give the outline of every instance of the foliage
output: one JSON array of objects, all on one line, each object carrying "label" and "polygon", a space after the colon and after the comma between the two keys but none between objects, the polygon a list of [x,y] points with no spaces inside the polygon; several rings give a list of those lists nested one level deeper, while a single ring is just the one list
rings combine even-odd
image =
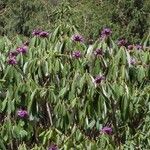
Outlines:
[{"label": "foliage", "polygon": [[[138,49],[135,45],[132,51],[123,46],[119,46],[110,38],[103,40],[98,39],[92,44],[88,45],[83,42],[78,42],[72,41],[72,35],[78,32],[75,27],[65,24],[60,24],[47,38],[36,36],[29,39],[29,48],[27,53],[20,53],[16,56],[17,64],[11,65],[7,63],[10,58],[10,53],[22,44],[26,39],[17,36],[12,40],[5,36],[0,39],[0,54],[1,58],[0,63],[0,116],[1,120],[0,129],[0,149],[37,150],[47,149],[51,144],[57,144],[59,149],[70,150],[80,150],[87,149],[91,150],[106,149],[150,149],[150,142],[149,138],[150,134],[150,73],[150,56],[148,44],[149,42],[149,35],[142,43],[144,49]],[[27,110],[29,116],[25,118],[20,118],[17,113],[20,108]],[[110,126],[113,131],[112,135],[101,132],[104,126]],[[77,50],[81,52],[81,58],[73,57],[71,54]],[[103,76],[103,80],[99,82],[95,82],[97,76]],[[101,55],[95,55],[96,49],[102,49]],[[132,62],[133,57],[135,61]]]},{"label": "foliage", "polygon": [[127,38],[132,42],[139,42],[142,38],[148,34],[149,30],[150,21],[149,10],[150,5],[149,0],[123,0],[119,1],[115,0],[106,0],[102,1],[96,0],[68,0],[70,1],[64,0],[63,1],[57,0],[50,0],[52,1],[46,0],[25,0],[27,1],[19,0],[4,0],[6,1],[0,0],[0,7],[1,8],[0,15],[0,35],[7,35],[13,37],[16,33],[26,35],[24,36],[29,36],[31,31],[36,28],[42,28],[51,30],[58,26],[59,22],[70,22],[71,25],[76,25],[79,31],[85,35],[87,42],[92,39],[96,39],[99,35],[99,30],[107,26],[111,28],[115,32],[113,35],[114,38],[122,37],[123,36]]}]

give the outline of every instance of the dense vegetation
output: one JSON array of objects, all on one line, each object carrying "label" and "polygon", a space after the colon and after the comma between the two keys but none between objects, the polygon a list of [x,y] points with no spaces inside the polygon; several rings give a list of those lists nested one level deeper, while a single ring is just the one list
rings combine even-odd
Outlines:
[{"label": "dense vegetation", "polygon": [[62,22],[67,22],[73,25],[77,26],[78,30],[86,37],[87,41],[94,38],[94,41],[99,35],[99,31],[104,27],[109,27],[114,31],[113,38],[123,37],[128,38],[132,42],[139,42],[144,36],[148,34],[150,22],[150,18],[149,11],[150,5],[149,0],[100,0],[69,0],[69,2],[60,0],[17,0],[0,0],[0,35],[8,35],[12,37],[17,34],[22,34],[26,36],[29,36],[32,30],[36,28],[46,29],[50,31],[56,27]]},{"label": "dense vegetation", "polygon": [[16,149],[23,150],[29,149],[36,150],[44,150],[51,146],[54,150],[58,149],[72,150],[77,149],[81,150],[86,149],[92,150],[105,149],[150,149],[150,143],[149,139],[150,133],[150,110],[149,106],[150,102],[150,56],[148,44],[149,37],[140,45],[128,45],[124,39],[120,39],[116,45],[110,36],[114,33],[109,29],[104,29],[101,33],[101,38],[97,39],[93,44],[88,45],[84,44],[84,38],[79,34],[74,26],[64,25],[60,25],[50,34],[44,31],[34,31],[32,39],[23,39],[17,36],[11,41],[5,36],[0,39],[0,54],[1,58],[0,63],[0,116],[1,120],[0,131],[0,149],[4,150],[8,149],[12,150]]},{"label": "dense vegetation", "polygon": [[68,1],[52,0],[0,0],[0,87],[0,150],[99,150],[103,149],[110,150],[141,150],[150,150],[150,49],[149,20],[149,7],[150,3],[146,0],[107,0],[103,1],[95,0],[72,0]]}]

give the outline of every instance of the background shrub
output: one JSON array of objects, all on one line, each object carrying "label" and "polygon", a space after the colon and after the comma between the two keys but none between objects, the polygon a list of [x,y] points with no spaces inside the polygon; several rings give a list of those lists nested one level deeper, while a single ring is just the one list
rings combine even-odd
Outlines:
[{"label": "background shrub", "polygon": [[99,31],[104,27],[110,27],[114,31],[113,37],[117,38],[122,36],[127,38],[131,41],[137,42],[145,36],[143,35],[147,35],[149,31],[149,24],[150,20],[149,11],[150,4],[148,0],[124,0],[120,1],[112,0],[106,0],[102,1],[96,0],[86,0],[74,1],[70,0],[69,2],[65,1],[51,0],[31,0],[33,1],[27,0],[28,1],[18,0],[13,1],[11,0],[6,0],[4,1],[0,0],[0,7],[1,8],[0,15],[0,35],[6,34],[5,35],[13,36],[16,34],[22,34],[29,37],[31,31],[35,28],[42,28],[51,30],[58,25],[60,21],[65,22],[69,22],[73,25],[76,25],[79,31],[84,34],[88,41],[90,39],[96,39],[99,35]]}]

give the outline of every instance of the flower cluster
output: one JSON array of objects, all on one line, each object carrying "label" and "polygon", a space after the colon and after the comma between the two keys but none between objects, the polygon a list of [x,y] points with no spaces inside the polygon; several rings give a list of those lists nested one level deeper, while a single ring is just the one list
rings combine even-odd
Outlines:
[{"label": "flower cluster", "polygon": [[142,50],[143,48],[144,47],[140,44],[133,45],[135,44],[131,45],[128,45],[127,49],[129,50],[133,50],[134,48],[138,50]]},{"label": "flower cluster", "polygon": [[136,62],[135,58],[130,58],[130,63],[131,65],[135,65],[136,63]]},{"label": "flower cluster", "polygon": [[13,57],[9,57],[8,62],[8,64],[12,65],[16,65],[17,63],[16,57],[14,55]]},{"label": "flower cluster", "polygon": [[16,65],[17,64],[17,60],[16,59],[17,55],[21,53],[22,54],[26,54],[28,50],[28,48],[29,42],[27,41],[25,42],[19,47],[14,51],[10,51],[8,57],[8,64],[12,65]]},{"label": "flower cluster", "polygon": [[32,35],[40,37],[45,38],[49,36],[49,33],[45,31],[39,30],[34,30],[32,33]]},{"label": "flower cluster", "polygon": [[8,64],[12,65],[16,65],[17,63],[16,57],[18,54],[18,52],[16,51],[11,51],[10,53],[9,51],[8,60]]},{"label": "flower cluster", "polygon": [[72,40],[75,42],[83,42],[84,40],[82,36],[78,34],[74,34],[72,37]]},{"label": "flower cluster", "polygon": [[133,50],[134,49],[134,45],[128,45],[127,49],[128,47],[128,50]]},{"label": "flower cluster", "polygon": [[97,76],[94,80],[94,82],[97,84],[99,84],[103,81],[101,80],[105,80],[105,77],[103,76]]},{"label": "flower cluster", "polygon": [[22,45],[22,46],[17,48],[16,51],[18,51],[18,53],[26,54],[28,50],[28,47],[26,45]]},{"label": "flower cluster", "polygon": [[106,134],[111,135],[113,131],[111,127],[108,127],[106,126],[101,129],[101,133],[102,133]]},{"label": "flower cluster", "polygon": [[29,117],[28,116],[28,112],[26,110],[20,109],[19,109],[17,113],[18,117],[23,118]]},{"label": "flower cluster", "polygon": [[101,32],[101,38],[104,39],[108,37],[112,34],[112,30],[109,28],[104,28]]},{"label": "flower cluster", "polygon": [[144,47],[140,44],[136,44],[135,47],[137,50],[142,50],[143,48]]},{"label": "flower cluster", "polygon": [[48,149],[49,150],[58,150],[58,148],[56,144],[51,145]]},{"label": "flower cluster", "polygon": [[102,56],[103,54],[103,53],[102,49],[99,49],[99,48],[95,50],[94,53],[95,56]]},{"label": "flower cluster", "polygon": [[75,51],[72,53],[72,57],[78,59],[81,57],[81,52],[79,51]]},{"label": "flower cluster", "polygon": [[122,38],[118,39],[118,43],[117,41],[118,46],[127,46],[127,40],[125,38]]}]

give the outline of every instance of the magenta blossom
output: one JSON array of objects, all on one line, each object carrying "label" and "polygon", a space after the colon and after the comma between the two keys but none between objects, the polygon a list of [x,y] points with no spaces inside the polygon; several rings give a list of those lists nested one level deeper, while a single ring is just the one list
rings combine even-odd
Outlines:
[{"label": "magenta blossom", "polygon": [[106,127],[108,126],[104,127],[101,129],[101,133],[102,133],[106,134],[111,135],[113,131],[111,127]]},{"label": "magenta blossom", "polygon": [[42,30],[34,30],[32,33],[32,35],[36,36],[40,36],[39,35],[41,31]]},{"label": "magenta blossom", "polygon": [[135,65],[136,63],[136,62],[135,58],[130,58],[130,63],[131,65]]},{"label": "magenta blossom", "polygon": [[10,51],[8,56],[9,58],[14,57],[15,57],[19,54],[18,53],[17,51]]},{"label": "magenta blossom", "polygon": [[45,38],[49,36],[49,33],[45,31],[39,30],[34,30],[32,33],[32,35],[41,37]]},{"label": "magenta blossom", "polygon": [[81,52],[79,51],[75,51],[72,53],[72,57],[78,59],[81,57]]},{"label": "magenta blossom", "polygon": [[44,38],[49,36],[49,33],[45,31],[41,31],[39,34],[39,36]]},{"label": "magenta blossom", "polygon": [[103,55],[103,53],[102,49],[99,49],[99,48],[95,50],[94,53],[95,56],[99,56]]},{"label": "magenta blossom", "polygon": [[102,38],[106,38],[110,36],[112,34],[112,30],[109,28],[104,28],[101,32],[101,36]]},{"label": "magenta blossom", "polygon": [[94,80],[95,83],[98,84],[102,82],[102,80],[105,80],[105,77],[103,76],[97,76]]},{"label": "magenta blossom", "polygon": [[128,50],[133,50],[134,49],[134,45],[128,45],[127,49],[128,47]]},{"label": "magenta blossom", "polygon": [[137,50],[142,50],[143,48],[143,46],[139,44],[138,44],[135,46]]},{"label": "magenta blossom", "polygon": [[117,44],[120,46],[126,46],[127,44],[127,40],[123,38],[121,38],[119,39]]},{"label": "magenta blossom", "polygon": [[27,53],[28,49],[29,48],[25,45],[22,46],[17,48],[16,51],[18,51],[18,52],[23,54]]},{"label": "magenta blossom", "polygon": [[26,110],[20,109],[19,109],[17,113],[18,117],[23,118],[29,117],[28,116],[28,112]]},{"label": "magenta blossom", "polygon": [[76,34],[72,36],[72,40],[75,42],[83,42],[84,40],[82,36],[78,34]]},{"label": "magenta blossom", "polygon": [[52,145],[47,149],[50,150],[58,150],[58,148],[56,144]]},{"label": "magenta blossom", "polygon": [[16,57],[14,55],[13,57],[9,57],[8,62],[8,64],[12,65],[16,65],[17,63]]}]

